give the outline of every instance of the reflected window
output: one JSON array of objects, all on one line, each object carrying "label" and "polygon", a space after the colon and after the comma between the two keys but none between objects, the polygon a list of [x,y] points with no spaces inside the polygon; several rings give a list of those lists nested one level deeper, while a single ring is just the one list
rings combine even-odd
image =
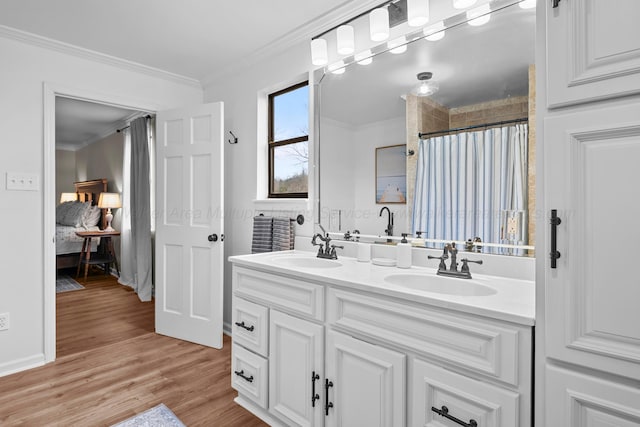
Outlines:
[{"label": "reflected window", "polygon": [[308,194],[308,142],[309,120],[309,96],[308,83],[306,81],[269,95],[269,198],[306,198]]}]

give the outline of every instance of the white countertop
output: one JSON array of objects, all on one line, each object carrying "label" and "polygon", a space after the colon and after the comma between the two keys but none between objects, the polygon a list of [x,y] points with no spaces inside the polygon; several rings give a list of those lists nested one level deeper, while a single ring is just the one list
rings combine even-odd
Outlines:
[{"label": "white countertop", "polygon": [[535,325],[535,282],[531,281],[487,275],[473,274],[473,265],[471,265],[472,281],[496,290],[495,294],[480,296],[463,296],[432,292],[395,285],[385,281],[385,277],[401,274],[415,274],[424,275],[426,281],[431,277],[443,281],[469,281],[465,279],[436,276],[436,268],[414,267],[406,269],[373,265],[369,262],[358,262],[355,258],[341,257],[337,260],[341,265],[337,267],[327,268],[318,268],[292,267],[280,262],[286,258],[315,258],[315,253],[303,251],[284,251],[258,254],[233,256],[228,259],[236,265],[259,269],[264,271],[295,276],[308,280],[318,281],[344,288],[360,290],[430,305],[530,326]]}]

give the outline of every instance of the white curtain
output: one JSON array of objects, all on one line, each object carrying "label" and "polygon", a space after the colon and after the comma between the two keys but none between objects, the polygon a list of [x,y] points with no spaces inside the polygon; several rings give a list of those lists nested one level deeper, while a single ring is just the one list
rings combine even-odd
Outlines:
[{"label": "white curtain", "polygon": [[[427,238],[464,241],[470,238],[480,237],[485,242],[505,242],[505,232],[506,216],[514,212],[527,212],[527,175],[528,127],[525,123],[509,126],[442,136],[419,141],[412,223],[412,234],[422,230]],[[526,214],[520,216],[520,228],[526,231]],[[521,233],[519,244],[526,244],[526,233]]]},{"label": "white curtain", "polygon": [[121,241],[121,275],[118,282],[131,288],[138,294],[140,301],[151,301],[153,294],[152,271],[153,264],[151,224],[151,158],[152,148],[151,127],[146,118],[143,117],[133,120],[125,139],[123,174],[123,211]]}]

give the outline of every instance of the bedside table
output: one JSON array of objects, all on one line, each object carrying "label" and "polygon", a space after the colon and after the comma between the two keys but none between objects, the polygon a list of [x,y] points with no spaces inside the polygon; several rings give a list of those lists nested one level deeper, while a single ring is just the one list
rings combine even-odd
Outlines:
[{"label": "bedside table", "polygon": [[[77,231],[76,235],[84,239],[81,252],[76,275],[80,275],[81,266],[84,264],[84,280],[86,281],[89,269],[89,265],[97,265],[104,264],[105,274],[109,274],[109,266],[113,262],[119,277],[119,267],[111,238],[120,235],[120,231]],[[91,240],[95,238],[105,239],[98,248],[98,251],[92,258],[91,253]]]}]

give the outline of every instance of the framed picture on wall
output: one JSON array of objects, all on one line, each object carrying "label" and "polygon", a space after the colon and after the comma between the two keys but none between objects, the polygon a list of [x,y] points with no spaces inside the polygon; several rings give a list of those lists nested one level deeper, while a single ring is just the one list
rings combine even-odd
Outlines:
[{"label": "framed picture on wall", "polygon": [[406,143],[400,145],[386,146],[376,148],[376,196],[376,204],[405,204],[407,195],[406,182]]}]

